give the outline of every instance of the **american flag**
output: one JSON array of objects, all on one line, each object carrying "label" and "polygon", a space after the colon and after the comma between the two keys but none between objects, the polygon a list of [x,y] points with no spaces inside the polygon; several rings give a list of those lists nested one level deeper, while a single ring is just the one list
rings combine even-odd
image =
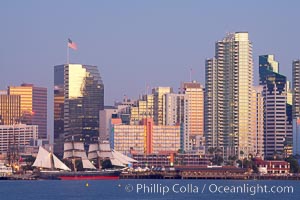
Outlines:
[{"label": "american flag", "polygon": [[76,50],[77,50],[77,44],[70,39],[68,39],[68,47],[73,49]]}]

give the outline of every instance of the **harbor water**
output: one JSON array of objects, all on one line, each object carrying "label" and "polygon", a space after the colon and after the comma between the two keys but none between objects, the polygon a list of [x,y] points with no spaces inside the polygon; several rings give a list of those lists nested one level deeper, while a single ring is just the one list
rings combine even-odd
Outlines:
[{"label": "harbor water", "polygon": [[274,200],[287,199],[300,199],[300,181],[283,180],[279,181],[271,180],[186,180],[151,180],[147,179],[141,180],[124,180],[106,181],[59,181],[51,180],[21,181],[8,181],[4,180],[0,181],[0,200],[21,200],[28,199],[51,200],[77,200],[124,199],[175,199],[179,200],[184,199],[221,199],[225,200],[244,199],[260,199],[265,200],[270,199]]}]

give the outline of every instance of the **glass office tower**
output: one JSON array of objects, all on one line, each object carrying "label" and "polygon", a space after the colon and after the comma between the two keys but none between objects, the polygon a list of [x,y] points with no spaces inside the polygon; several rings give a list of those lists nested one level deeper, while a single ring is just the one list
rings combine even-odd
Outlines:
[{"label": "glass office tower", "polygon": [[61,157],[63,153],[63,145],[64,141],[68,140],[83,141],[87,150],[89,144],[98,140],[99,134],[99,111],[104,109],[104,85],[101,79],[97,66],[84,65],[78,64],[69,64],[67,65],[59,65],[54,67],[54,140],[55,144],[54,151]]},{"label": "glass office tower", "polygon": [[282,153],[287,145],[290,145],[292,136],[292,119],[291,105],[287,105],[287,80],[285,76],[279,73],[279,64],[275,60],[273,55],[263,55],[259,57],[259,71],[260,83],[263,87],[264,107],[264,153],[265,157],[273,158],[275,156]]}]

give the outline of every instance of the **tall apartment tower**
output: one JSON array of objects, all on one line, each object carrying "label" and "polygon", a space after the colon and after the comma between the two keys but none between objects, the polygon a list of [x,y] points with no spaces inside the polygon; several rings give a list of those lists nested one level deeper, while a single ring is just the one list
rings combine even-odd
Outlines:
[{"label": "tall apartment tower", "polygon": [[254,88],[253,86],[252,99],[252,113],[251,111],[252,117],[252,134],[253,138],[252,139],[253,148],[252,153],[253,151],[253,156],[257,156],[262,157],[264,153],[264,105],[263,90],[263,86],[255,86]]},{"label": "tall apartment tower", "polygon": [[279,74],[279,67],[278,63],[274,59],[274,55],[263,55],[259,57],[259,71],[260,83],[263,87],[264,107],[264,157],[273,157],[281,153],[285,150],[285,146],[291,141],[292,135],[292,128],[290,112],[288,112],[287,97],[287,78],[283,75]]},{"label": "tall apartment tower", "polygon": [[294,60],[292,64],[292,73],[293,99],[293,154],[296,155],[296,154],[300,155],[300,60],[298,59],[299,60]]},{"label": "tall apartment tower", "polygon": [[216,42],[215,57],[211,59],[206,60],[206,87],[205,97],[206,101],[205,106],[205,133],[207,148],[219,148],[223,153],[225,160],[231,155],[235,155],[239,157],[247,157],[251,152],[252,125],[251,118],[251,101],[253,81],[253,70],[252,45],[249,40],[247,32],[235,32],[226,35],[223,40]]},{"label": "tall apartment tower", "polygon": [[171,87],[158,87],[152,89],[153,99],[153,112],[154,124],[157,125],[165,125],[165,115],[166,117],[165,108],[165,94],[172,93],[173,91]]},{"label": "tall apartment tower", "polygon": [[8,94],[11,95],[20,95],[21,116],[20,121],[21,122],[28,125],[38,125],[38,138],[41,139],[47,139],[47,88],[42,87],[38,87],[32,84],[28,84],[24,83],[19,86],[9,86],[8,89]]},{"label": "tall apartment tower", "polygon": [[84,141],[85,148],[87,149],[89,144],[98,140],[99,134],[99,111],[104,109],[104,85],[101,79],[97,66],[84,65],[80,64],[68,64],[62,65],[54,66],[54,143],[55,141],[54,151],[61,157],[63,153],[63,144],[65,140]]},{"label": "tall apartment tower", "polygon": [[177,94],[171,93],[165,95],[166,101],[166,125],[169,126],[180,126],[180,149],[185,151],[190,150],[189,130],[188,123],[189,119],[188,110],[187,111],[189,101],[187,95],[185,94]]},{"label": "tall apartment tower", "polygon": [[195,149],[201,146],[204,146],[204,141],[205,141],[203,133],[204,127],[204,123],[203,119],[204,113],[204,90],[200,83],[194,81],[192,82],[185,82],[181,84],[180,92],[181,94],[185,94],[187,97],[188,103],[186,109],[185,107],[186,113],[186,115],[188,118],[187,124],[185,124],[185,128],[187,128],[186,132],[188,132],[189,138],[188,138],[190,145],[189,143],[189,148],[190,150]]},{"label": "tall apartment tower", "polygon": [[223,90],[223,86],[219,80],[218,82],[218,73],[217,62],[216,58],[206,59],[205,64],[206,68],[205,69],[205,88],[204,99],[205,97],[204,104],[204,133],[206,141],[206,145],[209,149],[209,147],[223,147],[224,143],[223,142],[223,135],[219,134],[220,125],[219,120],[217,117],[219,115],[223,112],[223,106],[217,102],[221,98],[217,97],[221,94],[217,90]]},{"label": "tall apartment tower", "polygon": [[292,64],[292,77],[293,95],[293,118],[300,118],[300,60],[294,60]]}]

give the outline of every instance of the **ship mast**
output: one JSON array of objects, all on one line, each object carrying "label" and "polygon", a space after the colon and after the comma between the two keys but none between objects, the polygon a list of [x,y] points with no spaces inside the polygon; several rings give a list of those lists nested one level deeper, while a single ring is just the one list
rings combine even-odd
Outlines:
[{"label": "ship mast", "polygon": [[17,133],[19,133],[18,138],[17,136],[18,140],[16,140],[16,128],[15,120],[13,117],[12,121],[13,120],[12,126],[13,132],[12,137],[11,139],[11,134],[9,134],[8,139],[7,160],[8,158],[9,165],[13,167],[14,170],[19,168],[19,145],[20,131],[18,132]]},{"label": "ship mast", "polygon": [[50,152],[50,160],[51,166],[51,170],[54,170],[54,161],[53,154],[53,150],[51,146],[49,146],[50,150],[49,148]]},{"label": "ship mast", "polygon": [[77,160],[87,160],[86,152],[85,151],[83,142],[79,141],[78,142],[74,141],[74,140],[73,136],[71,141],[66,141],[64,144],[64,154],[63,158],[66,159],[70,159],[72,163],[74,171],[77,172],[76,161]]},{"label": "ship mast", "polygon": [[96,159],[98,163],[98,166],[99,170],[102,168],[101,163],[101,161],[103,161],[107,159],[111,159],[113,156],[112,157],[112,152],[109,145],[108,141],[100,141],[99,139],[98,143],[92,144],[90,144],[89,149],[88,155],[89,159]]}]

